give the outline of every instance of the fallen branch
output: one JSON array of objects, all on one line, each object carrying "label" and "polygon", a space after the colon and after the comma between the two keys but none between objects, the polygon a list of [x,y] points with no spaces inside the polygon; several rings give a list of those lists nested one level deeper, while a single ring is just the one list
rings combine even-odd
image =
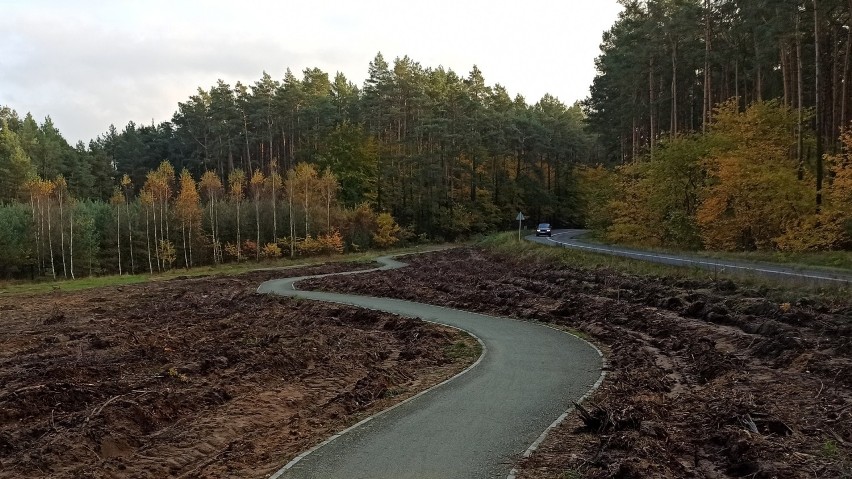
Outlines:
[{"label": "fallen branch", "polygon": [[838,443],[840,445],[845,447],[849,447],[852,446],[852,443],[848,443],[850,442],[844,440],[840,435],[833,430],[829,428],[828,427],[827,431]]},{"label": "fallen branch", "polygon": [[124,396],[123,394],[121,395],[113,396],[96,409],[86,418],[85,422],[88,423],[92,418],[100,413],[105,407],[114,401]]},{"label": "fallen branch", "polygon": [[751,417],[749,413],[747,413],[740,418],[741,423],[749,429],[753,433],[759,433],[757,426]]},{"label": "fallen branch", "polygon": [[591,413],[583,406],[576,402],[572,401],[574,406],[580,414],[580,418],[583,422],[588,430],[599,433],[603,432],[611,427],[613,423],[608,412],[599,406],[593,404],[594,409]]}]

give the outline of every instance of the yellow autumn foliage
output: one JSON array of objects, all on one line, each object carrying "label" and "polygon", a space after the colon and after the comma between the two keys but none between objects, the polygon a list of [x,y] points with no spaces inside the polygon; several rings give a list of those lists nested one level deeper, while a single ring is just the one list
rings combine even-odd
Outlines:
[{"label": "yellow autumn foliage", "polygon": [[847,129],[840,138],[845,153],[826,157],[826,164],[828,172],[823,192],[823,204],[819,211],[805,217],[791,226],[786,233],[779,238],[778,245],[779,249],[796,251],[813,250],[832,250],[852,247],[852,153],[852,129]]},{"label": "yellow autumn foliage", "polygon": [[377,229],[373,236],[374,243],[380,248],[386,248],[392,246],[398,242],[401,229],[392,216],[388,213],[381,213],[376,218]]},{"label": "yellow autumn foliage", "polygon": [[794,112],[773,102],[757,102],[743,112],[739,112],[735,103],[729,102],[718,108],[712,133],[722,147],[707,157],[704,162],[707,176],[707,186],[702,190],[700,203],[695,216],[705,248],[709,249],[732,250],[749,249],[774,249],[791,226],[800,222],[814,209],[811,188],[813,182],[807,173],[802,180],[798,179],[797,164],[790,154],[796,138],[789,133],[794,130],[796,119]]}]

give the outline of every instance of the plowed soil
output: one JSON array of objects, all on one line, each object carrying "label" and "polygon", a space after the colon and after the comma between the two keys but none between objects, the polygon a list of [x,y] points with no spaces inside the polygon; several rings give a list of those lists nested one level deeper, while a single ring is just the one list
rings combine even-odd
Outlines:
[{"label": "plowed soil", "polygon": [[830,300],[804,296],[792,303],[772,302],[768,291],[747,289],[729,281],[702,281],[634,276],[605,269],[582,269],[502,256],[472,247],[406,258],[410,267],[389,272],[312,280],[300,287],[393,297],[547,323],[579,332],[601,346],[607,356],[609,375],[585,408],[588,416],[584,422],[576,412],[549,436],[537,453],[519,464],[519,477],[534,478],[816,478],[852,478],[852,300]]},{"label": "plowed soil", "polygon": [[352,264],[332,264],[310,268],[257,272],[240,276],[174,280],[77,292],[0,298],[0,478],[62,478],[265,477],[301,452],[362,417],[451,376],[475,359],[477,342],[453,330],[378,312],[254,294],[257,285],[266,279],[355,269]]}]

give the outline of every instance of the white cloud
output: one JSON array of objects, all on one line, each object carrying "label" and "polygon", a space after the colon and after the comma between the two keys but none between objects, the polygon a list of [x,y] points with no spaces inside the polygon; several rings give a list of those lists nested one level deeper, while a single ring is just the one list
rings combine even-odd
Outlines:
[{"label": "white cloud", "polygon": [[111,122],[120,128],[130,120],[140,123],[169,120],[177,105],[200,87],[210,87],[219,77],[230,83],[254,83],[264,70],[280,79],[288,65],[295,73],[314,65],[332,74],[341,70],[353,83],[363,83],[368,64],[379,50],[389,61],[404,54],[426,66],[444,65],[464,75],[477,63],[489,84],[499,83],[533,103],[547,91],[568,103],[585,97],[592,79],[601,35],[614,21],[620,8],[614,0],[581,0],[508,2],[439,0],[421,4],[374,0],[355,2],[252,2],[239,8],[233,1],[97,1],[81,2],[44,1],[22,2],[0,1],[0,105],[8,104],[22,114],[29,110],[39,119],[49,114],[70,141],[87,140],[105,131]]}]

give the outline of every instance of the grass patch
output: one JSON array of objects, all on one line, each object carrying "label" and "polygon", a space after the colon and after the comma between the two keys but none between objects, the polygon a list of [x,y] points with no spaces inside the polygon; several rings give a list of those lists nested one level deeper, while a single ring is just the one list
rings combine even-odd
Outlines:
[{"label": "grass patch", "polygon": [[824,442],[820,449],[820,453],[824,458],[834,459],[839,457],[840,453],[838,445],[835,441],[829,440]]},{"label": "grass patch", "polygon": [[845,272],[852,272],[852,251],[798,252],[763,251],[747,252],[709,252],[703,251],[696,254],[705,257],[755,262],[766,262],[812,268],[823,268],[831,270],[845,270]]},{"label": "grass patch", "polygon": [[116,275],[114,276],[92,277],[87,277],[75,280],[40,281],[38,282],[22,282],[12,281],[0,283],[0,293],[7,295],[36,294],[47,293],[61,291],[76,291],[102,287],[107,286],[116,286],[137,284],[149,281],[151,277],[147,275],[126,275],[120,276]]},{"label": "grass patch", "polygon": [[579,237],[584,242],[592,244],[612,246],[621,246],[666,254],[680,254],[705,258],[720,259],[748,262],[758,262],[773,263],[793,267],[821,269],[848,273],[852,272],[852,251],[814,251],[800,252],[778,251],[756,251],[738,252],[695,250],[614,244],[606,241],[591,232]]},{"label": "grass patch", "polygon": [[359,262],[372,261],[381,256],[414,253],[427,251],[433,247],[414,246],[383,251],[362,252],[335,256],[304,258],[294,260],[284,259],[272,261],[233,263],[211,266],[203,266],[186,269],[178,268],[158,274],[115,275],[84,277],[77,279],[69,279],[26,281],[0,281],[0,295],[33,295],[64,291],[71,292],[109,286],[119,286],[137,284],[147,282],[216,275],[221,276],[232,276],[260,269],[293,268],[309,266],[333,262]]},{"label": "grass patch", "polygon": [[393,398],[399,396],[408,392],[408,389],[400,387],[396,388],[390,388],[384,391],[381,398],[388,399]]},{"label": "grass patch", "polygon": [[480,344],[472,337],[468,336],[465,340],[459,340],[450,345],[446,346],[444,354],[454,362],[458,362],[473,361],[481,355],[482,349]]}]

